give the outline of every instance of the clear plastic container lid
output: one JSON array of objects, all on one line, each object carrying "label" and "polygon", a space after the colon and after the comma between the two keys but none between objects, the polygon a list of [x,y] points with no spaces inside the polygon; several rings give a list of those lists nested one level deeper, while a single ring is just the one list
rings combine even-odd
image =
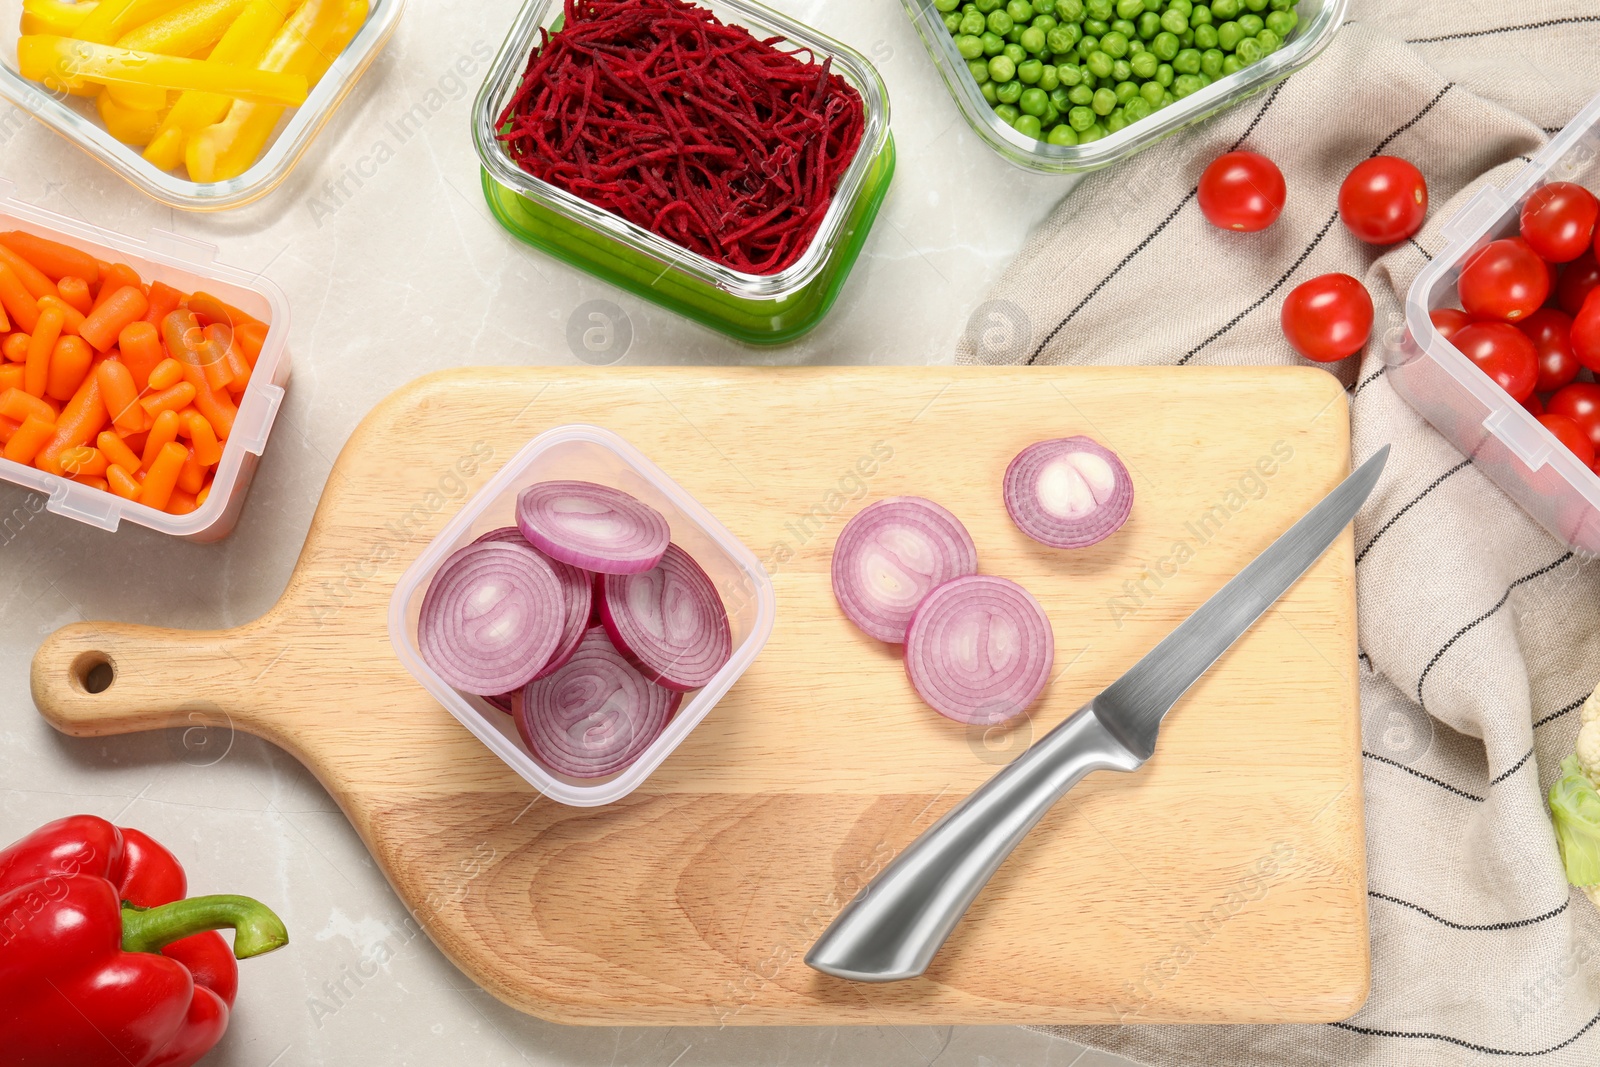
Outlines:
[{"label": "clear plastic container lid", "polygon": [[[649,459],[616,434],[599,427],[576,424],[549,429],[527,445],[459,510],[402,576],[390,601],[388,620],[391,641],[402,664],[444,708],[517,773],[550,798],[564,804],[583,807],[609,804],[631,793],[676,749],[755,660],[771,633],[775,617],[775,595],[770,578],[754,555],[718,520]],[[588,781],[551,772],[525,748],[511,716],[450,686],[421,659],[417,635],[422,602],[434,575],[453,552],[490,530],[515,525],[516,496],[528,485],[551,479],[582,479],[624,490],[663,513],[670,525],[672,541],[691,555],[713,581],[727,610],[734,644],[731,658],[706,686],[687,695],[663,731],[630,767],[610,777]]]},{"label": "clear plastic container lid", "polygon": [[285,178],[390,37],[402,12],[403,0],[373,0],[367,22],[314,87],[304,104],[287,112],[258,160],[239,177],[215,183],[192,182],[177,172],[163,172],[142,157],[142,149],[119,142],[108,133],[96,113],[93,99],[52,93],[43,86],[22,77],[17,68],[16,39],[20,32],[21,0],[0,0],[0,26],[8,27],[9,46],[0,55],[0,96],[32,115],[152,197],[175,207],[191,210],[214,210],[235,207],[254,201],[272,190]]}]

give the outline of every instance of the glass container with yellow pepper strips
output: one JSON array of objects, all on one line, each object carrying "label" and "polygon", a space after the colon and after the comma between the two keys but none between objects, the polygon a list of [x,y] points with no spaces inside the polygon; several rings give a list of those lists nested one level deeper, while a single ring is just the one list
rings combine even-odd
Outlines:
[{"label": "glass container with yellow pepper strips", "polygon": [[[0,852],[0,1053],[8,1067],[187,1067],[204,1057],[224,1034],[238,987],[237,960],[262,954],[286,945],[289,936],[279,918],[262,903],[241,895],[186,898],[186,876],[174,855],[144,833],[85,814],[52,822]],[[235,930],[232,951],[217,929]]]}]

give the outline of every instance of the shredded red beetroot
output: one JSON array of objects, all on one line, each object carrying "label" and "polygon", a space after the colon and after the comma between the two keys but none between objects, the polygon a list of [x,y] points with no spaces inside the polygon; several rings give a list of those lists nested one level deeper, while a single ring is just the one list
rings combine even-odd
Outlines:
[{"label": "shredded red beetroot", "polygon": [[831,66],[775,47],[782,39],[759,40],[741,27],[726,25],[705,9],[681,0],[565,0],[564,25],[554,36],[545,31],[517,92],[500,117],[501,138],[513,160],[527,172],[722,265],[751,274],[776,274],[800,260],[821,224],[840,179],[860,147],[865,125],[863,99]]}]

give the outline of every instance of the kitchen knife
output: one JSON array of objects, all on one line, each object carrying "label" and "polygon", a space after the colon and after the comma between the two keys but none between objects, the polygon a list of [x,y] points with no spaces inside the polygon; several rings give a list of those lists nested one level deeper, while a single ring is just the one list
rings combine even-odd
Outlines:
[{"label": "kitchen knife", "polygon": [[1135,771],[1152,755],[1162,719],[1186,690],[1327,550],[1368,498],[1386,463],[1390,446],[1384,446],[1118,679],[962,801],[900,853],[840,913],[809,950],[804,962],[818,971],[856,981],[887,982],[920,976],[988,880],[1037,822],[1071,787],[1093,770]]}]

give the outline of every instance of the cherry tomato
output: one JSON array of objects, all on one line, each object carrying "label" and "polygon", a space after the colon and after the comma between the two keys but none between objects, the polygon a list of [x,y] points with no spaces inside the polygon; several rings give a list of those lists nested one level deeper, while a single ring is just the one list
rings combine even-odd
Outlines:
[{"label": "cherry tomato", "polygon": [[1561,272],[1557,288],[1557,296],[1560,308],[1574,317],[1578,314],[1590,292],[1600,285],[1600,263],[1596,259],[1595,252],[1591,249],[1566,265]]},{"label": "cherry tomato", "polygon": [[1374,316],[1374,307],[1369,294],[1361,282],[1348,274],[1332,273],[1314,278],[1295,288],[1286,298],[1281,311],[1281,323],[1285,337],[1294,349],[1307,358],[1320,362],[1333,362],[1359,352],[1368,339]]},{"label": "cherry tomato", "polygon": [[1547,411],[1568,417],[1582,429],[1594,447],[1600,450],[1600,384],[1581,382],[1574,382],[1555,393],[1547,400]]},{"label": "cherry tomato", "polygon": [[1498,322],[1477,322],[1461,330],[1451,343],[1516,401],[1521,402],[1533,393],[1538,374],[1536,351],[1532,341],[1513,326]]},{"label": "cherry tomato", "polygon": [[1571,323],[1569,337],[1575,360],[1592,371],[1600,371],[1600,298],[1591,294]]},{"label": "cherry tomato", "polygon": [[1245,232],[1256,232],[1267,228],[1279,217],[1286,201],[1286,184],[1280,169],[1264,155],[1247,151],[1233,151],[1220,156],[1205,168],[1198,186],[1198,204],[1205,218],[1219,228]]},{"label": "cherry tomato", "polygon": [[1526,317],[1543,304],[1549,292],[1549,277],[1546,265],[1522,238],[1508,238],[1492,242],[1471,256],[1463,268],[1458,284],[1458,291],[1464,309],[1476,318],[1515,321]]},{"label": "cherry tomato", "polygon": [[1595,462],[1595,448],[1585,433],[1573,419],[1559,414],[1544,414],[1537,419],[1550,432],[1587,467],[1591,467]]},{"label": "cherry tomato", "polygon": [[1357,238],[1370,244],[1389,245],[1407,239],[1420,230],[1426,218],[1428,202],[1427,185],[1421,172],[1409,162],[1393,156],[1377,156],[1364,161],[1351,170],[1341,185],[1338,200],[1339,214],[1344,223]]},{"label": "cherry tomato", "polygon": [[1532,393],[1520,403],[1531,414],[1537,417],[1546,414],[1546,407],[1543,401],[1537,393]]},{"label": "cherry tomato", "polygon": [[1540,308],[1515,325],[1534,343],[1538,364],[1538,378],[1535,388],[1537,392],[1549,392],[1559,389],[1574,380],[1582,367],[1574,351],[1571,335],[1573,318],[1558,309]]},{"label": "cherry tomato", "polygon": [[1430,320],[1442,338],[1449,341],[1462,329],[1476,321],[1465,312],[1458,309],[1446,308],[1439,308],[1430,312]]},{"label": "cherry tomato", "polygon": [[1566,263],[1575,259],[1593,245],[1597,217],[1600,217],[1600,200],[1582,186],[1569,182],[1553,182],[1535,191],[1524,204],[1521,214],[1521,232],[1523,237],[1540,257],[1551,263]]}]

